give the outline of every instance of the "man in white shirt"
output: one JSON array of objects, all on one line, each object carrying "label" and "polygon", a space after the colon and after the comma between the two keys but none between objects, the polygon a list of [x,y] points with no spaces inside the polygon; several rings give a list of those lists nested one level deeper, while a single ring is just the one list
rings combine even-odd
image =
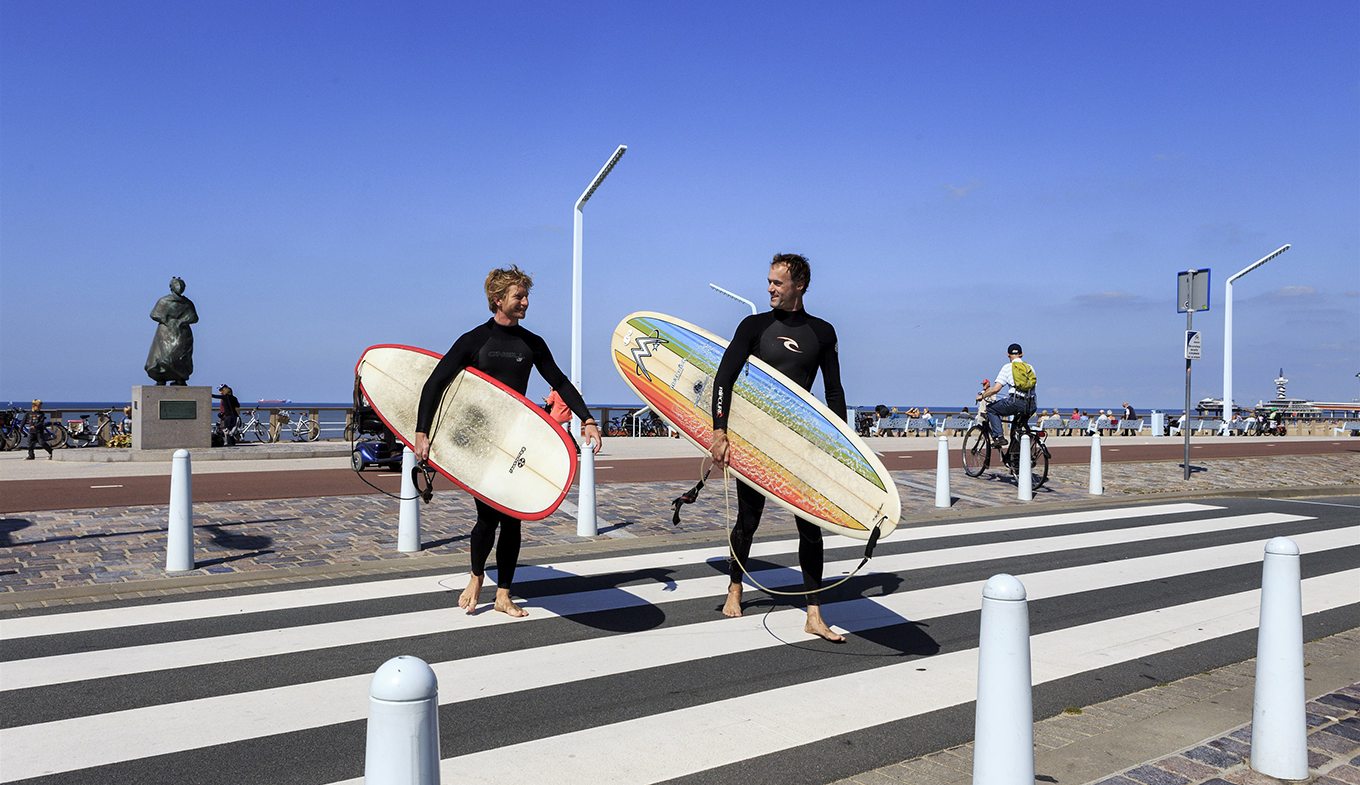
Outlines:
[{"label": "man in white shirt", "polygon": [[1036,392],[1034,388],[1024,390],[1017,386],[1014,369],[1016,364],[1024,365],[1033,373],[1033,368],[1023,361],[1022,347],[1017,343],[1012,343],[1008,348],[1008,361],[998,372],[992,385],[977,395],[976,400],[981,400],[985,397],[997,395],[996,401],[988,405],[986,413],[991,429],[993,445],[999,450],[1004,450],[1006,444],[1001,417],[1005,415],[1017,415],[1017,417],[1026,417],[1034,411],[1036,403]]}]

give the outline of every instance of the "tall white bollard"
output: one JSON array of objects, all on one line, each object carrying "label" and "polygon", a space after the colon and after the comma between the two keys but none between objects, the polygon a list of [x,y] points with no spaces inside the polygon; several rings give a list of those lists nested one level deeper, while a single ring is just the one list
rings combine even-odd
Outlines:
[{"label": "tall white bollard", "polygon": [[166,571],[188,571],[194,569],[194,561],[192,511],[192,490],[190,452],[180,448],[173,453],[168,523]]},{"label": "tall white bollard", "polygon": [[375,673],[371,682],[364,785],[436,785],[440,782],[439,763],[440,759],[438,713],[437,680],[433,670],[421,659],[410,656],[399,656],[385,662]]},{"label": "tall white bollard", "polygon": [[1308,779],[1300,560],[1298,546],[1289,538],[1277,537],[1266,543],[1263,567],[1251,748],[1251,769],[1282,780]]},{"label": "tall white bollard", "polygon": [[948,440],[945,435],[938,436],[936,492],[935,503],[936,508],[947,508],[951,506],[952,498],[950,485]]},{"label": "tall white bollard", "polygon": [[1020,468],[1018,480],[1018,500],[1023,501],[1033,500],[1032,479],[1032,464],[1031,443],[1029,435],[1025,434],[1020,437],[1020,448],[1019,464]]},{"label": "tall white bollard", "polygon": [[592,448],[587,440],[582,439],[579,466],[579,493],[577,519],[577,536],[592,537],[597,535],[595,480],[595,456]]},{"label": "tall white bollard", "polygon": [[1033,728],[1029,631],[1026,591],[1020,581],[1012,576],[1002,574],[991,577],[984,588],[981,612],[973,774],[973,785],[1034,785]]},{"label": "tall white bollard", "polygon": [[420,506],[421,502],[412,473],[416,469],[417,461],[414,450],[408,447],[404,450],[402,460],[402,477],[400,493],[398,544],[399,552],[417,552],[421,551]]},{"label": "tall white bollard", "polygon": [[1099,433],[1092,433],[1089,485],[1089,495],[1103,495],[1103,470],[1101,460],[1101,438]]}]

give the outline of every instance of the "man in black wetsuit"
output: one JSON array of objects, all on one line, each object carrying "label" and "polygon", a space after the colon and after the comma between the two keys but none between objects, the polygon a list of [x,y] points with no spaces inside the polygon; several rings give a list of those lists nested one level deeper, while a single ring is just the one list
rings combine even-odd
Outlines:
[{"label": "man in black wetsuit", "polygon": [[[820,368],[822,372],[827,406],[844,419],[846,410],[844,391],[841,384],[835,329],[827,322],[803,311],[803,296],[811,279],[807,258],[796,254],[777,254],[773,259],[768,278],[771,312],[749,316],[741,322],[715,374],[713,406],[714,441],[711,452],[715,466],[728,466],[727,424],[734,384],[749,356],[758,357],[809,391]],[[765,503],[764,495],[742,483],[737,483],[738,513],[731,544],[735,557],[729,564],[730,585],[722,613],[730,617],[741,617],[743,565],[748,562],[751,546]],[[796,518],[799,541],[799,561],[804,578],[807,606],[806,632],[836,643],[845,639],[822,621],[817,590],[821,588],[823,564],[823,530],[812,522]]]},{"label": "man in black wetsuit", "polygon": [[[532,278],[514,266],[489,272],[485,284],[488,305],[493,314],[492,319],[462,335],[435,368],[422,390],[413,449],[419,461],[428,458],[430,433],[438,403],[447,385],[466,367],[476,368],[521,394],[526,392],[531,368],[535,368],[581,420],[588,445],[598,453],[601,435],[580,394],[556,364],[544,340],[518,324],[526,315]],[[470,614],[476,609],[484,576],[484,569],[499,527],[500,537],[496,547],[497,587],[494,609],[517,618],[528,614],[511,600],[510,592],[521,543],[521,521],[476,499],[477,521],[470,535],[471,578],[458,603]]]}]

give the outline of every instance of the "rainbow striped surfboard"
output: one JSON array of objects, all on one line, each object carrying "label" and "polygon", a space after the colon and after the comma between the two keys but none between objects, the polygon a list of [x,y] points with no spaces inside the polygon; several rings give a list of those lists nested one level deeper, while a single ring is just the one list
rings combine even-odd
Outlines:
[{"label": "rainbow striped surfboard", "polygon": [[[743,481],[788,510],[832,532],[867,541],[875,527],[886,537],[900,521],[900,500],[896,486],[880,460],[841,419],[810,394],[759,359],[751,358],[735,384],[728,430],[732,470]],[[614,331],[610,352],[617,371],[638,396],[668,423],[706,453],[711,447],[713,378],[728,342],[687,322],[658,313],[640,311],[625,318]]]}]

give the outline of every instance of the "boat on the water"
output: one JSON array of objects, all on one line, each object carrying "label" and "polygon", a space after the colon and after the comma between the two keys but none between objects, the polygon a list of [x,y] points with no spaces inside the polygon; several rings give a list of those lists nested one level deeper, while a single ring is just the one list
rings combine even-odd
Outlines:
[{"label": "boat on the water", "polygon": [[[1264,414],[1274,410],[1280,410],[1287,419],[1299,420],[1360,419],[1360,399],[1349,402],[1329,402],[1287,397],[1286,386],[1289,380],[1283,376],[1282,367],[1279,376],[1275,381],[1278,398],[1270,400],[1261,400],[1253,407],[1233,405],[1234,413],[1249,413]],[[1200,416],[1223,417],[1223,399],[1206,397],[1200,400],[1195,407]]]}]

